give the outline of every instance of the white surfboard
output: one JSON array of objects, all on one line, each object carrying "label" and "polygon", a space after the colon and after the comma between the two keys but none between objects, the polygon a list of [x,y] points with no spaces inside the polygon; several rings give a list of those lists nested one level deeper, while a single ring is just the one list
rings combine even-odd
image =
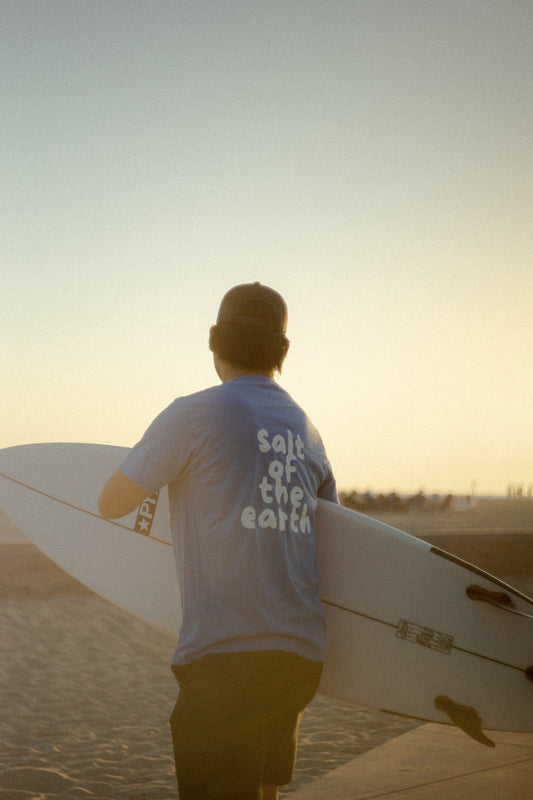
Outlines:
[{"label": "white surfboard", "polygon": [[28,445],[0,450],[0,505],[12,520],[41,550],[61,567],[98,594],[154,625],[177,635],[181,619],[178,589],[170,535],[166,488],[160,494],[155,515],[153,502],[147,501],[135,512],[117,521],[103,521],[98,512],[97,501],[104,483],[120,464],[128,452],[127,448],[89,444],[51,443]]},{"label": "white surfboard", "polygon": [[[533,601],[496,578],[416,538],[345,508],[320,500],[317,521],[317,553],[322,579],[322,597],[328,625],[328,646],[321,692],[338,698],[422,720],[457,724],[484,744],[493,744],[481,730],[533,731]],[[126,448],[84,444],[36,444],[0,450],[0,506],[32,541],[57,564],[99,594],[154,625],[177,635],[181,617],[177,583],[169,529],[168,502],[165,489],[158,498],[148,498],[136,512],[117,522],[103,520],[97,513],[97,498],[107,477],[116,469],[128,452]]]}]

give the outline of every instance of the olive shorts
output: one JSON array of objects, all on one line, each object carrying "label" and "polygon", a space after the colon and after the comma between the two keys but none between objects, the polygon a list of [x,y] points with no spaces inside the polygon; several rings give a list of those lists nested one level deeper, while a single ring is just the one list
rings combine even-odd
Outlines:
[{"label": "olive shorts", "polygon": [[262,784],[277,786],[291,782],[296,756],[296,747],[299,723],[304,709],[314,696],[320,680],[323,665],[284,651],[256,651],[207,655],[188,665],[171,667],[181,687],[170,721],[180,800],[260,800]]}]

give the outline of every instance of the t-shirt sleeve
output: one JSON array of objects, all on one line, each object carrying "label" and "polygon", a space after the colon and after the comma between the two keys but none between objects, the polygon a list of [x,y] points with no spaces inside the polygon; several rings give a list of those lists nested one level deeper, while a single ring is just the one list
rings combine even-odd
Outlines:
[{"label": "t-shirt sleeve", "polygon": [[320,486],[317,493],[318,497],[338,504],[338,497],[336,483],[333,473],[328,462],[328,472],[326,478]]},{"label": "t-shirt sleeve", "polygon": [[164,410],[150,425],[141,439],[132,449],[120,466],[121,471],[131,480],[148,492],[153,493],[180,477],[186,472],[194,439],[193,426],[182,404],[177,400]]}]

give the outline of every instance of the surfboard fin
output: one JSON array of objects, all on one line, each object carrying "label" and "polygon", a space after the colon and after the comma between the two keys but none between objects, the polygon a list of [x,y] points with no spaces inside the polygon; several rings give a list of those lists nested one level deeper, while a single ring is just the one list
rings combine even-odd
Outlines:
[{"label": "surfboard fin", "polygon": [[532,618],[531,614],[518,610],[510,595],[504,592],[498,591],[492,591],[477,585],[469,585],[466,590],[466,594],[471,600],[484,602],[501,609],[525,617]]},{"label": "surfboard fin", "polygon": [[489,747],[495,747],[495,743],[484,734],[481,728],[481,720],[475,708],[459,704],[444,695],[436,697],[434,703],[437,709],[447,714],[451,721],[464,731],[468,735],[477,741]]}]

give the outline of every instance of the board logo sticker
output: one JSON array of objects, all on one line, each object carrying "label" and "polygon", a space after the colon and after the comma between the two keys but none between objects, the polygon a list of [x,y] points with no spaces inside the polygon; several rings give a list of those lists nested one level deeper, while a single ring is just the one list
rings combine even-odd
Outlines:
[{"label": "board logo sticker", "polygon": [[151,529],[157,505],[159,495],[158,491],[145,499],[139,506],[135,523],[134,530],[142,535],[149,536]]},{"label": "board logo sticker", "polygon": [[426,647],[441,653],[449,654],[452,648],[454,639],[453,635],[442,633],[433,629],[411,622],[407,620],[401,619],[396,632],[397,637],[421,646]]}]

